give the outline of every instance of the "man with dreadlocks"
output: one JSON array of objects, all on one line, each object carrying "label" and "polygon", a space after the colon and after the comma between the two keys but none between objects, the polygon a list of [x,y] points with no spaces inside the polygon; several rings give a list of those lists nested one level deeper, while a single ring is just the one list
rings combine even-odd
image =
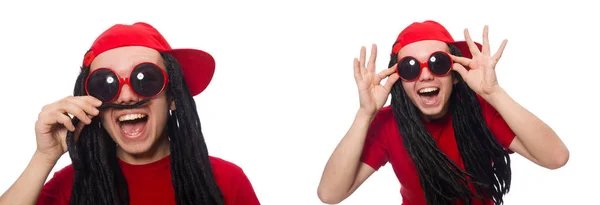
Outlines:
[{"label": "man with dreadlocks", "polygon": [[[131,25],[118,24],[101,33],[85,56],[81,72],[76,82],[74,95],[45,106],[42,110],[36,123],[37,149],[27,168],[15,183],[0,199],[0,204],[57,204],[86,205],[167,204],[208,205],[256,205],[260,204],[248,179],[241,168],[232,163],[219,158],[209,156],[202,132],[193,96],[198,95],[207,87],[213,76],[215,65],[213,57],[204,51],[192,49],[172,49],[160,33],[150,25],[142,22]],[[55,173],[53,178],[43,185],[56,162],[67,150],[71,158],[72,164]]]},{"label": "man with dreadlocks", "polygon": [[[338,203],[350,196],[367,178],[386,163],[390,163],[401,185],[400,191],[404,205],[489,204],[502,204],[504,196],[510,188],[511,174],[509,153],[516,152],[540,166],[550,169],[560,168],[568,161],[569,151],[552,129],[509,97],[496,81],[495,66],[501,56],[507,41],[503,42],[497,52],[491,56],[486,25],[483,34],[483,45],[474,43],[465,28],[465,41],[455,41],[446,29],[435,21],[414,22],[400,33],[392,49],[391,58],[388,69],[376,74],[375,65],[377,52],[374,44],[366,66],[366,48],[361,48],[360,59],[354,59],[354,76],[359,90],[360,108],[351,127],[334,151],[325,168],[318,190],[318,197],[325,203]],[[384,106],[390,92],[392,97],[390,106]],[[387,79],[384,85],[379,84],[383,79]]]}]

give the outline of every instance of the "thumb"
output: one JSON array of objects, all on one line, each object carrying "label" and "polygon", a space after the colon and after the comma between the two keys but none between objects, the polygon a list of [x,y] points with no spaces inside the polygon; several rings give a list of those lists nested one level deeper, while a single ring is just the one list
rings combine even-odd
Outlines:
[{"label": "thumb", "polygon": [[457,72],[464,78],[465,78],[468,72],[465,67],[458,63],[454,63],[452,69]]},{"label": "thumb", "polygon": [[[76,141],[78,140],[81,133],[81,132],[86,125],[82,122],[78,123],[78,124],[74,133],[74,137]],[[91,118],[89,119],[91,119],[94,117],[89,115],[87,116]]]},{"label": "thumb", "polygon": [[400,78],[398,74],[395,73],[393,74],[387,79],[385,84],[384,86],[385,90],[389,93],[391,92],[392,88],[396,81]]},{"label": "thumb", "polygon": [[[74,119],[72,121],[77,124],[75,131],[71,131],[67,130],[66,131],[65,135],[60,139],[62,147],[64,152],[68,151],[67,136],[70,133],[74,134],[71,136],[74,138],[74,142],[77,142],[81,133],[81,132],[86,125],[85,123],[81,122],[76,118],[72,118]],[[93,118],[93,116],[88,115],[88,117]]]}]

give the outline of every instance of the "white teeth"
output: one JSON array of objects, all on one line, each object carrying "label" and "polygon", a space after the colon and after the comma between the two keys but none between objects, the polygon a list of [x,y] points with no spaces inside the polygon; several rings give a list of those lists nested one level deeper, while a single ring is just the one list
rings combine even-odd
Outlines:
[{"label": "white teeth", "polygon": [[433,92],[439,90],[439,88],[431,87],[427,87],[429,88],[423,88],[419,90],[419,93],[426,93]]},{"label": "white teeth", "polygon": [[128,115],[124,115],[118,118],[120,119],[117,119],[121,122],[126,121],[134,120],[146,117],[146,115],[144,114],[126,114]]}]

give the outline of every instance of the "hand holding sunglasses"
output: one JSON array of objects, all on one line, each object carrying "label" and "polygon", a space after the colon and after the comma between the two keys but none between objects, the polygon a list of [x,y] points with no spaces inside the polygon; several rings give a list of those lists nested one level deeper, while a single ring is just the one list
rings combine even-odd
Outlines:
[{"label": "hand holding sunglasses", "polygon": [[[471,38],[467,29],[464,30],[464,35],[470,50],[473,57],[472,59],[462,57],[452,56],[452,58],[456,63],[453,69],[457,71],[474,91],[485,98],[500,89],[496,78],[495,67],[502,55],[507,43],[506,39],[503,41],[498,50],[493,56],[490,56],[490,48],[488,36],[488,26],[486,25],[483,32],[483,40],[482,51],[480,51]],[[469,71],[464,67],[470,67]]]},{"label": "hand holding sunglasses", "polygon": [[[360,59],[354,58],[354,75],[359,91],[360,105],[360,109],[365,111],[369,114],[375,114],[380,109],[381,109],[386,102],[393,85],[400,77],[396,74],[395,75],[396,66],[384,70],[378,73],[375,73],[376,68],[375,68],[377,53],[377,46],[373,43],[369,60],[367,65],[365,65],[366,59],[366,48],[363,46],[360,51]],[[381,81],[387,78],[385,85],[381,85]]]}]

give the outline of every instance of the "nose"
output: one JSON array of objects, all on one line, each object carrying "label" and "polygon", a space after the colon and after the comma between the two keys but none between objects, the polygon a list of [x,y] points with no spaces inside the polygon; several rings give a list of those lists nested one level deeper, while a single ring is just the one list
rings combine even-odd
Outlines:
[{"label": "nose", "polygon": [[128,84],[125,84],[121,89],[119,96],[115,102],[117,104],[123,104],[127,105],[130,104],[134,104],[139,101],[139,97],[136,95]]},{"label": "nose", "polygon": [[421,75],[419,77],[419,81],[426,81],[433,80],[434,77],[432,73],[431,73],[429,68],[427,67],[423,67],[421,73]]}]

